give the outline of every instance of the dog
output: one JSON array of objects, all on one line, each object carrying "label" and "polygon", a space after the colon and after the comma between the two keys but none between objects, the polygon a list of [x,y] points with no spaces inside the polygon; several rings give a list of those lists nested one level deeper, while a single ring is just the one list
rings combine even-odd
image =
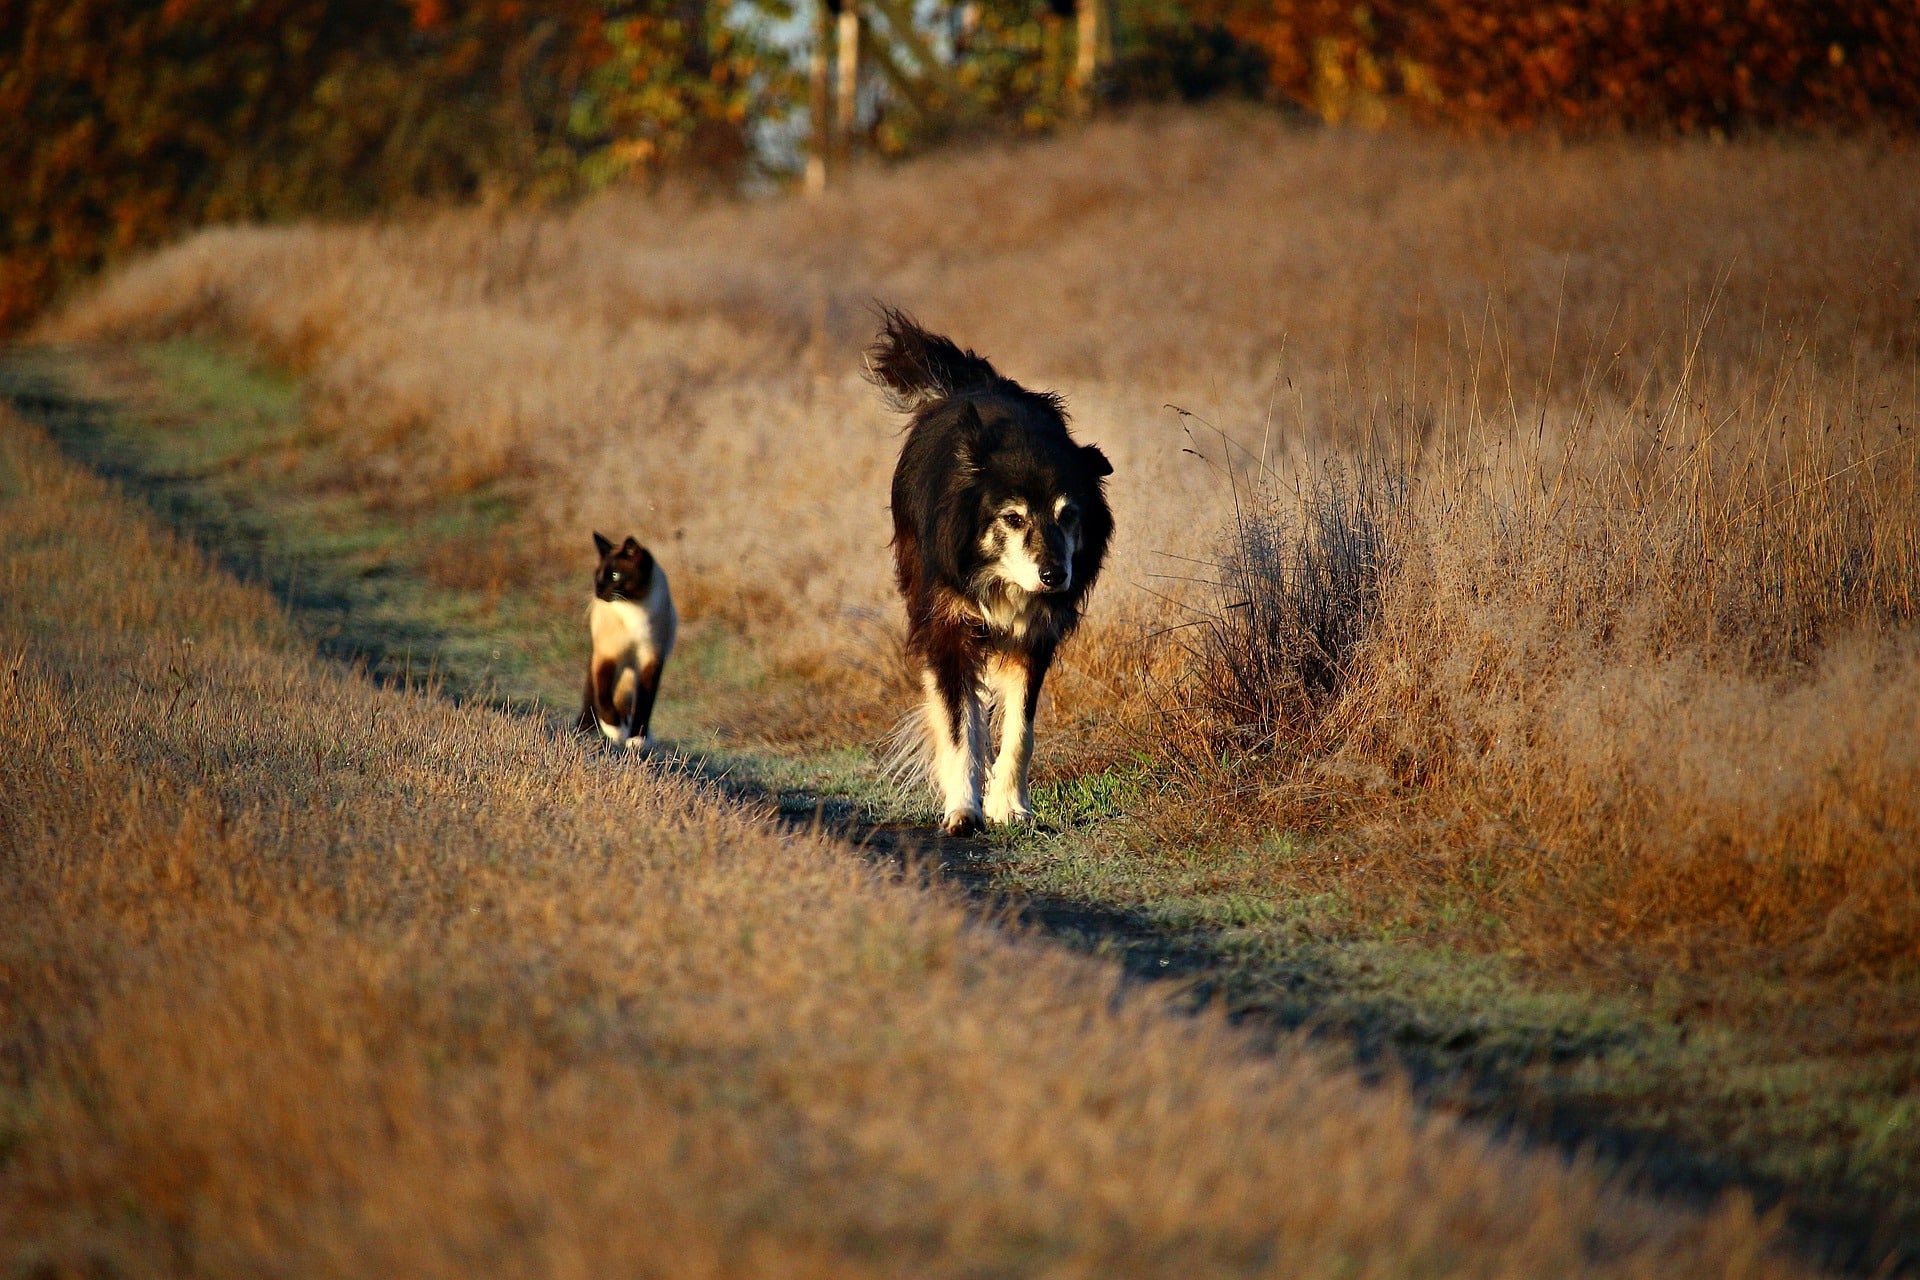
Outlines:
[{"label": "dog", "polygon": [[592,648],[577,731],[590,736],[597,732],[616,748],[646,748],[650,740],[650,721],[664,667],[673,647],[678,621],[665,574],[647,548],[630,535],[618,546],[597,531],[592,536],[600,558],[595,577],[595,594],[587,609]]},{"label": "dog", "polygon": [[[1038,696],[1058,646],[1078,626],[1086,596],[1098,578],[1114,527],[1103,484],[1114,469],[1098,446],[1073,441],[1060,395],[1027,389],[1000,374],[988,360],[922,328],[903,311],[882,307],[882,328],[867,354],[869,375],[894,411],[911,415],[891,484],[892,546],[897,582],[907,614],[907,651],[922,684],[924,731],[930,738],[931,773],[943,801],[943,832],[967,835],[989,821],[1002,825],[1031,818],[1028,777]],[[1000,711],[999,744],[982,789],[990,711]]]}]

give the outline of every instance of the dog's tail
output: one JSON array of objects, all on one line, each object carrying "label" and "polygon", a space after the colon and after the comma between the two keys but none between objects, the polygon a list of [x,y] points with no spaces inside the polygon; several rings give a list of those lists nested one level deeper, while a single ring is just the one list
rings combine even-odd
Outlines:
[{"label": "dog's tail", "polygon": [[934,743],[931,728],[924,708],[916,707],[897,720],[880,744],[879,760],[882,777],[892,785],[911,792],[934,789]]},{"label": "dog's tail", "polygon": [[912,412],[926,404],[1000,381],[1000,376],[988,360],[922,328],[912,317],[897,308],[883,305],[878,308],[883,327],[866,353],[870,380],[880,387],[890,407],[900,413]]}]

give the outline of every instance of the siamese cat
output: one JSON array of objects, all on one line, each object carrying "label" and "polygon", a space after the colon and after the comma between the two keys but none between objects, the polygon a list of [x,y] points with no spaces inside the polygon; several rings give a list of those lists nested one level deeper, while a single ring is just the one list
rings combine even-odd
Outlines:
[{"label": "siamese cat", "polygon": [[649,745],[650,719],[663,669],[674,643],[677,620],[666,577],[649,551],[630,536],[617,545],[596,531],[593,539],[601,558],[595,576],[595,594],[588,611],[592,648],[578,730],[590,736],[596,729],[613,747],[643,749]]}]

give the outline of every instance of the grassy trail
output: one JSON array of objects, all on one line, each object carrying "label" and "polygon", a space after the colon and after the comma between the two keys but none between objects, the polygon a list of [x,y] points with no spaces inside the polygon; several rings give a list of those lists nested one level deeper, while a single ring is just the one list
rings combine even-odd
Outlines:
[{"label": "grassy trail", "polygon": [[274,596],[232,578],[0,409],[0,700],[14,744],[0,764],[0,1257],[19,1275],[802,1276],[1783,1276],[1801,1273],[1738,1201],[1702,1217],[1648,1203],[1548,1154],[1520,1152],[1417,1109],[1403,1089],[1367,1087],[1306,1045],[1263,1056],[1221,1018],[1181,1016],[1115,986],[1111,968],[983,928],[945,894],[883,875],[833,842],[786,833],[674,771],[593,755],[526,715],[370,681],[321,659]]},{"label": "grassy trail", "polygon": [[[1494,957],[1460,955],[1403,940],[1330,936],[1310,904],[1279,903],[1206,888],[1206,874],[1137,866],[1136,843],[1111,840],[1154,777],[1146,765],[1042,787],[1039,829],[1016,837],[937,845],[939,865],[972,893],[1086,949],[1118,958],[1134,975],[1178,978],[1255,1026],[1276,1030],[1312,1025],[1354,1049],[1362,1063],[1410,1070],[1428,1104],[1608,1152],[1661,1188],[1701,1201],[1734,1185],[1783,1203],[1806,1248],[1854,1268],[1920,1255],[1914,1205],[1899,1192],[1912,1155],[1895,1143],[1873,1160],[1821,1142],[1837,1111],[1905,1106],[1878,1075],[1900,1063],[1841,1064],[1822,1081],[1826,1094],[1780,1089],[1799,1064],[1714,1026],[1691,1028],[1662,1005],[1680,997],[1652,990],[1636,1002],[1548,986]],[[470,549],[512,532],[512,498],[489,486],[415,511],[378,510],[364,503],[302,431],[295,387],[196,343],[175,343],[109,359],[97,353],[15,357],[5,377],[12,400],[47,425],[69,455],[125,483],[234,570],[270,583],[295,629],[325,654],[362,664],[378,680],[403,687],[427,683],[456,701],[533,712],[555,729],[571,718],[586,560],[575,574],[481,565]],[[669,678],[658,721],[685,771],[772,805],[794,827],[821,819],[875,856],[898,861],[931,844],[915,801],[884,783],[866,750],[783,751],[730,730],[734,710],[767,693],[768,679],[734,637],[694,620]]]}]

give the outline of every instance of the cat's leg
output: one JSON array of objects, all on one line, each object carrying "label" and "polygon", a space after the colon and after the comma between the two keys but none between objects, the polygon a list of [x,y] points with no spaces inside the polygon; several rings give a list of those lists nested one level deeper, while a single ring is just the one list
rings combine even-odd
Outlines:
[{"label": "cat's leg", "polygon": [[650,721],[664,667],[664,659],[656,659],[639,666],[632,715],[632,737],[627,744],[631,748],[645,749],[651,745]]},{"label": "cat's leg", "polygon": [[596,659],[593,668],[593,685],[594,713],[599,730],[606,739],[617,746],[624,742],[625,728],[624,718],[615,703],[616,684],[619,676],[619,664],[612,660]]},{"label": "cat's leg", "polygon": [[616,745],[624,747],[632,744],[635,733],[635,714],[638,679],[636,669],[630,665],[623,665],[619,672],[612,699],[617,716],[616,724],[619,730],[619,737],[615,739]]}]

